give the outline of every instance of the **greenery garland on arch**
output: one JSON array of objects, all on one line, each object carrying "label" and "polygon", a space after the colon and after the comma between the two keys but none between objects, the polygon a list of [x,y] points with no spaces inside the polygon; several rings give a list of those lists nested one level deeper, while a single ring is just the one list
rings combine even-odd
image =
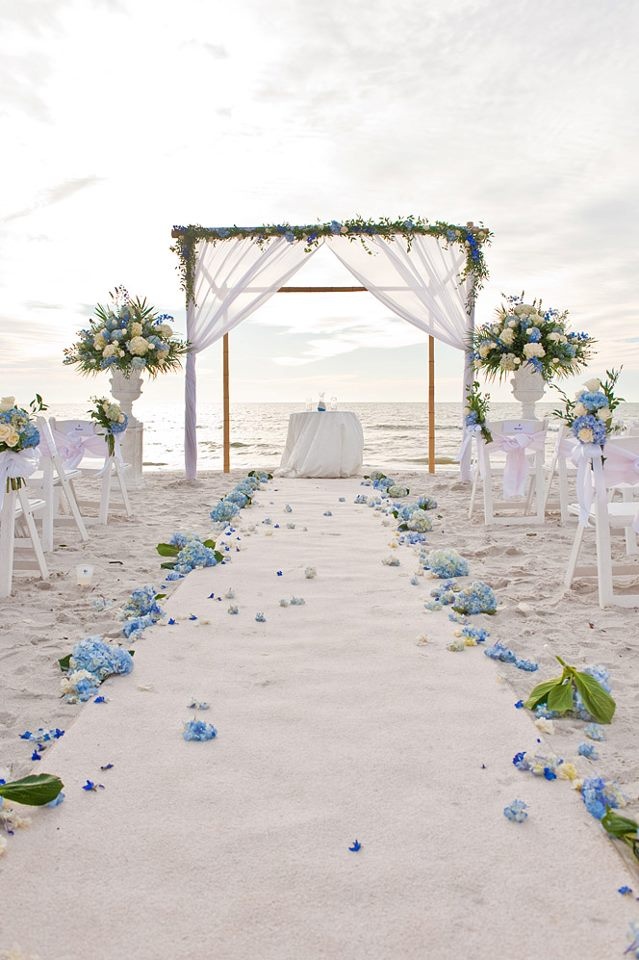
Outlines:
[{"label": "greenery garland on arch", "polygon": [[472,276],[474,280],[467,307],[470,313],[477,293],[489,275],[483,252],[483,245],[491,242],[492,234],[485,226],[469,223],[464,226],[440,221],[432,222],[412,215],[392,220],[386,217],[379,220],[357,218],[339,221],[293,226],[287,223],[266,225],[255,227],[228,227],[206,228],[199,225],[177,226],[173,228],[175,242],[171,249],[179,258],[178,269],[182,288],[185,292],[187,303],[193,299],[196,247],[199,240],[215,243],[240,237],[252,239],[261,247],[271,238],[282,237],[289,242],[300,241],[305,242],[305,252],[310,252],[319,245],[323,237],[341,235],[352,241],[360,241],[370,255],[374,252],[367,247],[366,239],[370,236],[381,236],[392,242],[397,235],[405,238],[409,249],[414,235],[428,235],[436,237],[446,248],[453,243],[462,247],[465,253],[465,264],[460,274],[460,281]]}]

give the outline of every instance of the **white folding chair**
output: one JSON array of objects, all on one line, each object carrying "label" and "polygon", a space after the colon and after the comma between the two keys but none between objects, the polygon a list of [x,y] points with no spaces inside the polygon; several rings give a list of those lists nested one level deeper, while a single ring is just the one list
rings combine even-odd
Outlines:
[{"label": "white folding chair", "polygon": [[[115,455],[109,455],[106,441],[92,421],[76,420],[61,420],[51,417],[50,424],[59,450],[78,471],[82,477],[89,477],[100,479],[100,497],[98,517],[99,524],[106,525],[108,520],[111,498],[113,476],[115,476],[119,488],[127,518],[131,519],[133,515],[126,485],[125,472],[128,467],[122,460],[119,444],[119,436],[115,437]],[[79,505],[86,506],[84,501]]]},{"label": "white folding chair", "polygon": [[570,457],[579,441],[570,434],[566,424],[561,424],[557,433],[555,444],[550,463],[545,469],[546,484],[544,499],[544,513],[546,513],[550,500],[551,492],[556,480],[558,484],[560,519],[561,525],[568,523],[570,498],[569,493],[569,477],[574,475],[575,469]]},{"label": "white folding chair", "polygon": [[[639,483],[639,437],[618,437],[607,442],[603,450],[592,448],[582,450],[583,460],[578,469],[578,491],[581,503],[570,505],[569,512],[580,518],[569,560],[565,582],[566,588],[570,588],[576,576],[597,577],[598,582],[599,604],[601,608],[612,605],[627,607],[639,606],[639,592],[620,594],[614,592],[614,577],[622,575],[639,575],[639,562],[614,563],[612,559],[611,532],[624,532],[627,546],[639,525],[639,502],[630,500],[618,502],[609,500],[609,491],[621,482],[620,477],[626,476],[626,482],[631,486],[635,478]],[[596,565],[577,566],[585,532],[591,522],[594,526],[596,542]]]},{"label": "white folding chair", "polygon": [[[49,579],[48,569],[36,527],[35,516],[43,513],[46,507],[45,500],[29,498],[27,485],[23,485],[19,490],[5,493],[0,514],[0,598],[10,597],[13,581],[14,571],[20,569],[31,573],[36,566],[43,580]],[[16,557],[16,550],[20,547],[28,547],[34,556],[35,561],[21,557]],[[16,527],[19,535],[23,527],[26,535],[16,536]]]},{"label": "white folding chair", "polygon": [[29,484],[33,491],[40,493],[47,506],[42,517],[42,547],[45,552],[52,552],[53,546],[54,521],[63,519],[58,515],[59,493],[63,493],[70,517],[75,524],[83,542],[88,541],[88,535],[84,521],[81,515],[73,484],[73,480],[81,476],[79,469],[66,467],[61,457],[51,428],[45,417],[39,416],[36,420],[41,439],[40,448],[40,470],[29,477]]},{"label": "white folding chair", "polygon": [[[479,485],[483,485],[484,523],[505,525],[539,523],[543,525],[545,516],[544,466],[546,425],[539,420],[504,420],[487,423],[493,438],[492,442],[487,444],[478,431],[475,435],[475,462],[468,517],[472,518]],[[493,485],[495,478],[502,478],[502,499],[495,499]],[[505,508],[517,507],[519,512],[504,513]],[[531,503],[534,495],[535,509],[531,513]],[[501,460],[496,463],[497,454]]]}]

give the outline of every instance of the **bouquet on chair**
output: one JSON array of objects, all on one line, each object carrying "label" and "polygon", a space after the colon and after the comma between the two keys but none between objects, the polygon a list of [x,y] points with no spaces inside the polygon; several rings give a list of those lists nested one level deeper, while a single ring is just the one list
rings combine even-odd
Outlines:
[{"label": "bouquet on chair", "polygon": [[40,444],[40,435],[32,418],[47,408],[40,395],[36,393],[36,398],[29,404],[29,410],[17,406],[14,397],[5,397],[0,400],[0,493],[3,499],[4,492],[17,491],[23,486],[24,478],[34,473],[39,458],[34,449]]},{"label": "bouquet on chair", "polygon": [[489,408],[490,395],[481,393],[480,385],[478,381],[474,381],[466,396],[465,415],[464,421],[467,428],[474,430],[478,429],[486,443],[492,442],[492,435],[487,425],[487,419]]},{"label": "bouquet on chair", "polygon": [[145,298],[131,297],[125,287],[116,287],[110,295],[112,303],[106,306],[98,304],[89,326],[78,333],[79,340],[64,350],[64,364],[78,366],[83,374],[94,374],[113,367],[120,370],[128,377],[133,370],[146,371],[153,377],[160,373],[178,369],[181,365],[181,357],[187,352],[188,344],[176,338],[169,323],[173,318],[167,314],[158,314]]},{"label": "bouquet on chair", "polygon": [[552,415],[566,424],[580,443],[604,446],[609,436],[616,429],[613,418],[614,412],[624,399],[615,395],[615,389],[621,370],[606,370],[606,378],[603,382],[597,378],[592,378],[577,392],[574,400],[568,397],[565,392],[555,386],[565,404],[565,408],[553,410]]},{"label": "bouquet on chair", "polygon": [[125,431],[128,424],[128,417],[122,412],[118,403],[106,397],[92,397],[92,401],[96,404],[94,408],[88,411],[90,418],[101,428],[99,432],[103,434],[107,444],[109,456],[113,456],[115,452],[115,436]]}]

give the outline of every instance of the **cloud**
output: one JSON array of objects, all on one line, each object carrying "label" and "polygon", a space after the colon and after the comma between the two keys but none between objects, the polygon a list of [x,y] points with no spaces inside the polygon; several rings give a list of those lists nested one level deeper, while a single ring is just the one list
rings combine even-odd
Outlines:
[{"label": "cloud", "polygon": [[96,185],[102,181],[102,177],[93,175],[84,177],[70,179],[41,192],[30,205],[1,218],[1,222],[9,222],[28,216],[38,210],[61,202],[81,191]]}]

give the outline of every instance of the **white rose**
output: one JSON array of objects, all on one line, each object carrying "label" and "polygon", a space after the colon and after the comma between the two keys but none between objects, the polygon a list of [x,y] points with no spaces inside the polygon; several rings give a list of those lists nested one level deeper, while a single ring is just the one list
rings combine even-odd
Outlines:
[{"label": "white rose", "polygon": [[15,429],[8,423],[0,423],[0,442],[10,447],[14,447],[19,439],[19,435]]},{"label": "white rose", "polygon": [[575,416],[582,416],[587,414],[587,409],[581,402],[577,402],[574,408],[574,412]]},{"label": "white rose", "polygon": [[487,357],[492,348],[491,344],[482,344],[479,348],[479,354],[482,359]]},{"label": "white rose", "polygon": [[132,338],[141,337],[143,331],[143,327],[141,323],[137,322],[132,322],[130,329],[130,333]]},{"label": "white rose", "polygon": [[516,366],[520,365],[521,363],[521,358],[517,357],[515,357],[514,362]]},{"label": "white rose", "polygon": [[163,323],[156,327],[157,334],[165,339],[169,339],[173,334],[173,330],[171,326],[167,324]]},{"label": "white rose", "polygon": [[593,378],[585,382],[585,388],[590,392],[598,392],[601,388],[601,381],[597,378]]},{"label": "white rose", "polygon": [[612,413],[609,408],[605,407],[607,408],[602,408],[598,410],[597,415],[598,418],[605,422],[612,418]]},{"label": "white rose", "polygon": [[593,430],[590,428],[582,427],[578,432],[578,438],[581,442],[586,443],[592,443],[594,439]]},{"label": "white rose", "polygon": [[114,356],[118,354],[118,349],[117,345],[113,344],[108,344],[103,348],[102,354],[105,358]]},{"label": "white rose", "polygon": [[135,336],[129,341],[128,348],[130,353],[135,356],[144,356],[149,350],[151,346],[147,340],[140,336]]},{"label": "white rose", "polygon": [[5,412],[11,409],[15,406],[15,397],[9,396],[3,397],[0,401],[0,412]]},{"label": "white rose", "polygon": [[531,359],[533,357],[541,357],[545,356],[545,351],[541,343],[535,343],[533,342],[525,344],[523,350],[524,354],[527,359]]}]

